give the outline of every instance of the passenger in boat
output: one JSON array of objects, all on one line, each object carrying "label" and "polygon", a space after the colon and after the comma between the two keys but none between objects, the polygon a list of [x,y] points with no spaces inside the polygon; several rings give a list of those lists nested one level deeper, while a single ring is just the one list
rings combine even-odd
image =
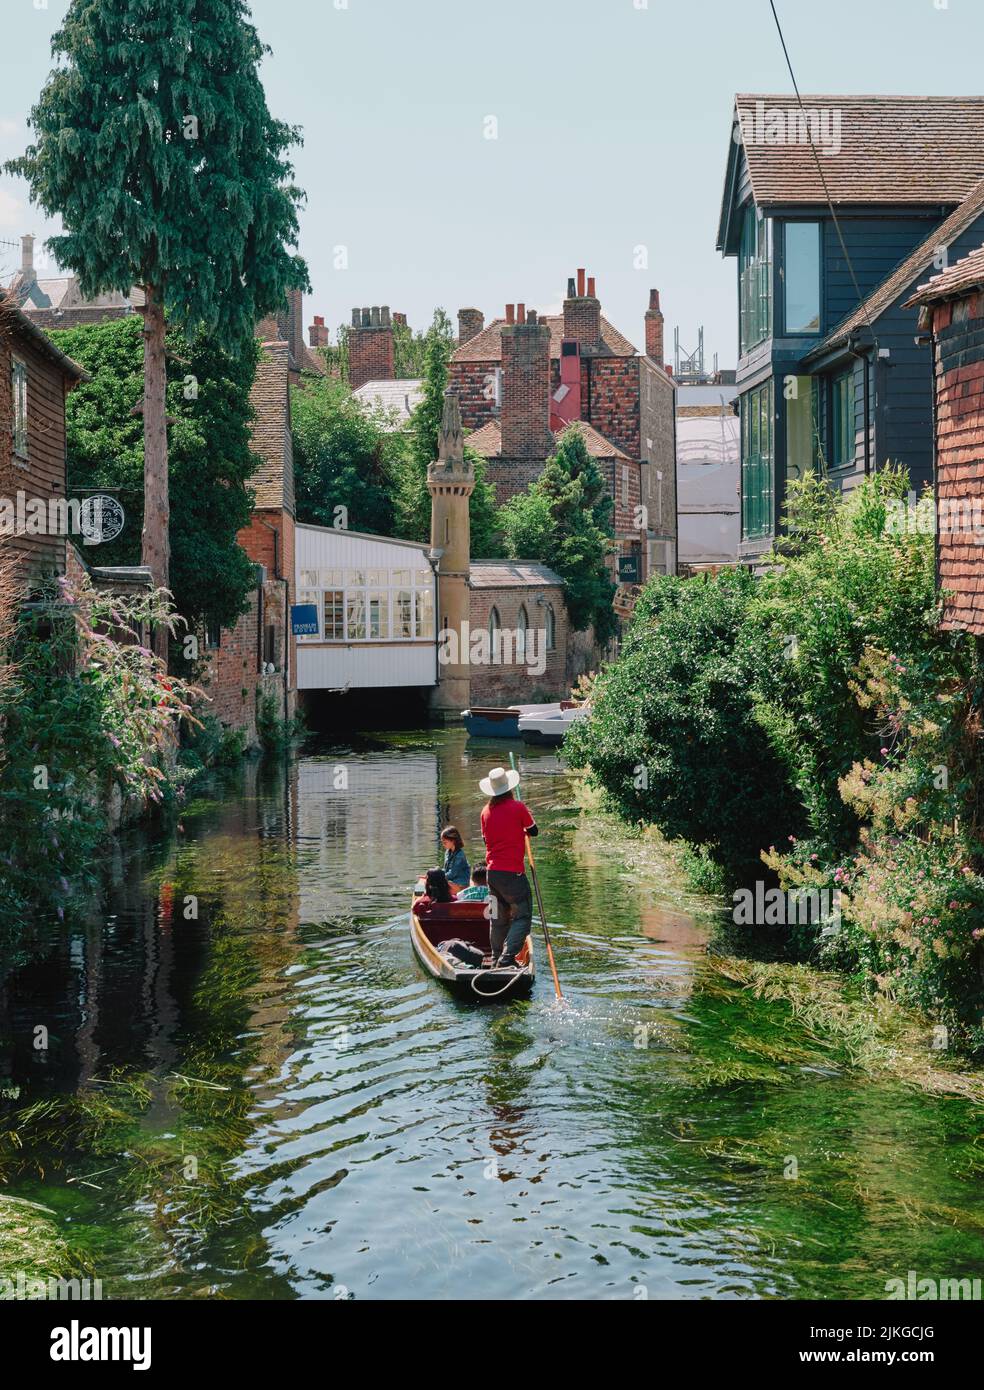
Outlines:
[{"label": "passenger in boat", "polygon": [[442,831],[441,842],[445,852],[443,871],[447,878],[452,894],[456,895],[469,886],[470,868],[464,850],[463,840],[457,828],[450,824]]},{"label": "passenger in boat", "polygon": [[489,897],[489,889],[487,885],[487,867],[484,861],[473,866],[471,873],[471,883],[469,887],[462,890],[457,896],[457,901],[486,901]]},{"label": "passenger in boat", "polygon": [[534,818],[525,804],[515,798],[514,791],[519,782],[518,772],[500,767],[492,770],[479,784],[482,791],[489,799],[481,814],[481,829],[486,848],[487,877],[492,911],[490,938],[492,956],[500,967],[513,967],[531,929],[532,913],[532,896],[529,882],[525,874],[525,836],[539,833]]},{"label": "passenger in boat", "polygon": [[437,906],[453,902],[454,898],[443,870],[435,867],[427,871],[425,878],[425,891],[423,896],[415,899],[413,906],[413,911],[418,918],[427,917]]}]

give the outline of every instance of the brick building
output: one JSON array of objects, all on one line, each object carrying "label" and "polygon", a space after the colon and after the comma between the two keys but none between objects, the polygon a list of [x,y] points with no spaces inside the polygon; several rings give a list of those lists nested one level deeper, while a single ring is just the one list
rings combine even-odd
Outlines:
[{"label": "brick building", "polygon": [[[541,316],[522,304],[506,306],[505,315],[486,325],[478,309],[459,310],[459,342],[450,364],[449,385],[459,398],[469,445],[488,460],[490,478],[501,502],[533,482],[564,429],[576,423],[606,477],[616,510],[614,531],[619,555],[634,563],[639,584],[651,574],[676,572],[675,422],[673,378],[663,365],[663,318],[655,289],[645,316],[646,354],[642,354],[603,317],[594,281],[581,271],[569,283],[562,315]],[[634,583],[620,594],[620,607],[629,607]]]},{"label": "brick building", "polygon": [[0,436],[4,441],[0,462],[0,542],[4,555],[18,555],[26,577],[65,574],[68,514],[51,506],[66,501],[66,438],[65,403],[67,395],[85,375],[83,369],[60,351],[30,317],[19,310],[11,298],[0,292]]},{"label": "brick building", "polygon": [[919,328],[931,336],[935,377],[935,490],[938,576],[945,598],[942,626],[984,636],[984,246],[980,246],[919,287],[906,306],[920,305]]}]

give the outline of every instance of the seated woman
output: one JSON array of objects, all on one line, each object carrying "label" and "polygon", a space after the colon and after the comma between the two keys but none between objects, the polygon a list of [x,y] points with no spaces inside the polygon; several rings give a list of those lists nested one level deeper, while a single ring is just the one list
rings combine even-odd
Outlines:
[{"label": "seated woman", "polygon": [[473,867],[471,873],[471,886],[461,891],[457,896],[457,901],[486,901],[489,896],[489,889],[487,885],[487,864],[483,861]]},{"label": "seated woman", "polygon": [[424,895],[415,899],[412,909],[418,918],[426,918],[437,907],[455,901],[445,874],[441,868],[432,868],[426,872]]},{"label": "seated woman", "polygon": [[468,886],[470,873],[469,864],[464,852],[463,840],[457,828],[450,824],[442,831],[441,842],[445,852],[443,870],[454,896]]}]

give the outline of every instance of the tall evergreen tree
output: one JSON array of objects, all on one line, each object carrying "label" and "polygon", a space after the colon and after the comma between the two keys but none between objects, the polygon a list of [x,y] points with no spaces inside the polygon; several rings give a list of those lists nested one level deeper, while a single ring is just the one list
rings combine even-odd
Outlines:
[{"label": "tall evergreen tree", "polygon": [[241,0],[72,0],[62,28],[52,38],[52,53],[60,62],[50,75],[29,120],[36,137],[23,156],[5,167],[29,180],[32,198],[51,216],[59,215],[66,231],[47,243],[60,264],[76,273],[85,296],[140,287],[144,294],[144,525],[141,555],[159,585],[169,583],[169,500],[167,458],[165,322],[192,340],[202,333],[212,334],[229,350],[251,338],[257,319],[282,307],[287,288],[307,285],[305,263],[288,249],[297,245],[297,206],[301,199],[287,154],[300,133],[270,116],[257,69],[265,50]]}]

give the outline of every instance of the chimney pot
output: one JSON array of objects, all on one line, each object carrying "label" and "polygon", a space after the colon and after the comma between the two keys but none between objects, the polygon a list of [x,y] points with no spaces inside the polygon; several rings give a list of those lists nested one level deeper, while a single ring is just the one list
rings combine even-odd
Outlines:
[{"label": "chimney pot", "polygon": [[35,238],[33,234],[26,234],[21,237],[22,253],[22,275],[26,278],[34,280],[34,257],[33,253]]},{"label": "chimney pot", "polygon": [[515,323],[515,306],[512,304],[507,304],[505,308],[506,322],[509,326]]},{"label": "chimney pot", "polygon": [[382,306],[380,312],[380,324],[384,327],[389,327],[391,324],[390,306]]},{"label": "chimney pot", "polygon": [[361,326],[361,312],[359,308],[353,308],[352,313],[352,327],[357,328]]},{"label": "chimney pot", "polygon": [[362,308],[362,327],[367,327],[371,326],[371,310],[368,306]]},{"label": "chimney pot", "polygon": [[350,387],[355,390],[371,380],[393,380],[395,376],[393,325],[389,306],[372,306],[353,313],[353,331],[349,338],[348,378]]},{"label": "chimney pot", "polygon": [[572,298],[576,297],[576,285],[574,277],[569,277],[567,285],[567,297]]},{"label": "chimney pot", "polygon": [[526,323],[526,312],[524,303],[518,303],[516,309],[516,322],[521,325]]},{"label": "chimney pot", "polygon": [[585,296],[585,272],[584,268],[577,268],[577,297],[582,298]]},{"label": "chimney pot", "polygon": [[652,310],[659,310],[660,308],[659,290],[656,288],[651,288],[650,293],[650,299],[649,308]]},{"label": "chimney pot", "polygon": [[587,293],[588,297],[593,298],[595,297],[595,277],[589,277],[587,284]]}]

